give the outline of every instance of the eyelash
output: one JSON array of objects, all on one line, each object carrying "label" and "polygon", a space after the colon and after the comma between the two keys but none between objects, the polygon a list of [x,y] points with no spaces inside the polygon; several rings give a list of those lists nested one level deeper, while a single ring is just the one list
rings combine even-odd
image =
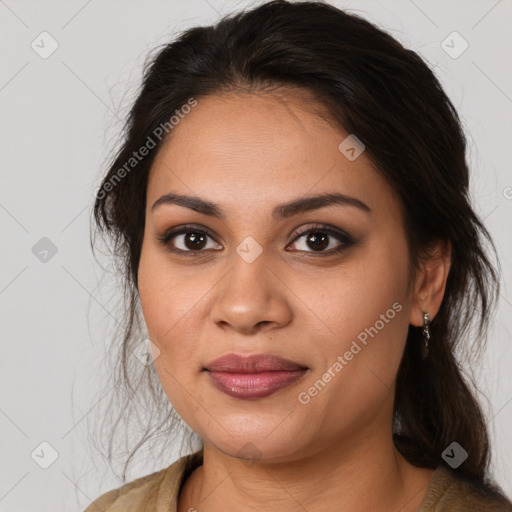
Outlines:
[{"label": "eyelash", "polygon": [[[310,233],[320,233],[328,235],[338,239],[341,243],[337,248],[326,251],[314,252],[316,251],[297,251],[313,255],[312,257],[333,255],[338,253],[354,244],[354,239],[347,233],[341,230],[335,230],[324,225],[316,224],[318,225],[309,226],[305,228],[300,228],[294,233],[294,237],[291,243],[294,243],[304,235]],[[209,236],[210,238],[214,239],[213,233],[207,228],[198,228],[193,225],[187,225],[169,230],[162,235],[156,237],[167,249],[170,252],[188,256],[195,256],[206,250],[195,251],[191,250],[172,249],[170,242],[177,235],[192,233]]]}]

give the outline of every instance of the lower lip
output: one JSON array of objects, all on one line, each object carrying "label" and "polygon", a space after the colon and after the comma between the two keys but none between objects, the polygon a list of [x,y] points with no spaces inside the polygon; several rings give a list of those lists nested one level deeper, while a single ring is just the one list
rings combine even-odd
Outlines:
[{"label": "lower lip", "polygon": [[257,373],[239,373],[217,372],[207,372],[214,386],[221,391],[235,398],[250,399],[256,399],[266,397],[285,387],[290,385],[299,379],[305,374],[307,369],[293,371],[273,371]]}]

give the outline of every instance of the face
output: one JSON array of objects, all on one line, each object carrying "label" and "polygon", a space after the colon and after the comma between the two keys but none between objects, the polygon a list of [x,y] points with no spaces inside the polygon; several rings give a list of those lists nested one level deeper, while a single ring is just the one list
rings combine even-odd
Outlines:
[{"label": "face", "polygon": [[[197,106],[173,129],[172,138],[161,148],[152,167],[148,183],[146,219],[138,282],[141,304],[150,339],[161,350],[154,364],[169,400],[185,422],[209,444],[232,456],[252,450],[260,458],[275,461],[291,460],[351,442],[391,423],[394,382],[405,344],[413,298],[409,286],[409,259],[400,200],[364,155],[338,149],[348,135],[325,121],[297,96],[226,94],[199,99]],[[226,381],[228,390],[220,390],[212,372],[204,370],[214,359],[227,354],[278,356],[292,361],[305,370],[278,372]],[[213,203],[221,216],[212,215],[212,210],[163,200],[153,208],[154,203],[165,194],[179,194]],[[346,198],[330,204],[303,201],[324,194],[337,194]],[[277,208],[299,200],[308,207]]]}]

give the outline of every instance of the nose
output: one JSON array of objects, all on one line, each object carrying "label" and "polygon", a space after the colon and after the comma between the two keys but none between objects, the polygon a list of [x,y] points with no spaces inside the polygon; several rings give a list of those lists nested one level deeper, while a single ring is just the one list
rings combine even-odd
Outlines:
[{"label": "nose", "polygon": [[231,328],[241,333],[248,334],[269,330],[285,326],[292,321],[292,310],[289,302],[290,290],[270,267],[263,254],[250,264],[236,255],[231,269],[215,288],[217,294],[210,313],[210,319],[222,329]]}]

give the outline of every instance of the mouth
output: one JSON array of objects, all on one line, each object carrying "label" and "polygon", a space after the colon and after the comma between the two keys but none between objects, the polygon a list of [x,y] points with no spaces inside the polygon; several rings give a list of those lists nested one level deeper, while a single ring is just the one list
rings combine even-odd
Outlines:
[{"label": "mouth", "polygon": [[294,383],[306,374],[310,369],[290,360],[276,356],[264,354],[259,355],[245,356],[234,354],[227,354],[207,364],[203,371],[207,372],[212,385],[219,390],[232,397],[243,399],[259,399],[269,396],[277,391]]}]

